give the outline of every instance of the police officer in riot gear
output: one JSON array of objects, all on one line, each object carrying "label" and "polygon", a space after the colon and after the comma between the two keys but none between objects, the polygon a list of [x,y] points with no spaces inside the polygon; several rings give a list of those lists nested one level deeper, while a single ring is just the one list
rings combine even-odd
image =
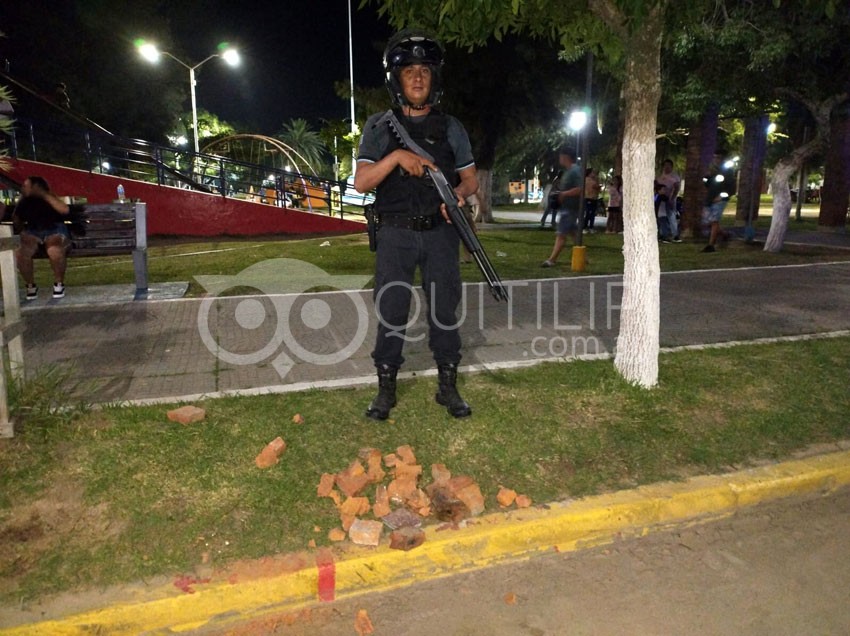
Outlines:
[{"label": "police officer in riot gear", "polygon": [[354,186],[361,193],[376,189],[375,209],[380,225],[377,240],[374,300],[379,323],[373,358],[377,371],[379,391],[365,412],[369,418],[385,420],[396,403],[396,375],[404,360],[402,352],[406,334],[415,270],[419,267],[427,303],[430,348],[438,368],[438,389],[435,398],[454,418],[471,415],[471,408],[458,394],[456,383],[461,344],[456,315],[462,292],[458,259],[459,237],[448,223],[448,217],[437,191],[425,176],[425,167],[439,168],[456,190],[460,205],[479,188],[468,134],[459,121],[435,108],[442,92],[443,50],[437,41],[420,32],[405,30],[392,37],[386,47],[383,58],[386,80],[396,116],[414,141],[434,157],[434,162],[403,148],[386,123],[379,124],[383,113],[374,114],[366,123],[359,148]]}]

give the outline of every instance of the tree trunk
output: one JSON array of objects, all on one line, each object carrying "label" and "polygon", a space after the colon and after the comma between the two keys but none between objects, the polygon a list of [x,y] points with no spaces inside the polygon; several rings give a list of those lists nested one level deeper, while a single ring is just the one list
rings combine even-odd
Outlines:
[{"label": "tree trunk", "polygon": [[[847,99],[847,94],[838,95],[818,103],[812,102],[800,96],[795,91],[785,90],[784,93],[803,103],[811,113],[816,123],[816,131],[812,140],[796,149],[789,155],[781,159],[774,170],[771,186],[773,194],[773,214],[770,228],[763,251],[776,253],[782,250],[791,207],[789,179],[792,174],[800,169],[806,160],[827,146],[829,138],[831,113],[834,107]],[[805,196],[804,188],[797,196]]]},{"label": "tree trunk", "polygon": [[493,223],[493,217],[491,197],[492,191],[492,169],[478,169],[477,174],[479,185],[479,189],[476,195],[479,202],[479,210],[480,218],[475,220],[480,222],[489,223]]},{"label": "tree trunk", "polygon": [[753,225],[758,217],[762,180],[762,166],[766,150],[768,115],[760,115],[746,119],[737,195],[737,203],[735,225],[739,227]]},{"label": "tree trunk", "polygon": [[706,193],[702,179],[708,170],[716,145],[718,122],[718,106],[710,105],[703,115],[702,119],[690,128],[686,149],[686,163],[684,181],[684,208],[680,235],[691,238],[701,236],[701,221]]},{"label": "tree trunk", "polygon": [[830,142],[826,157],[823,189],[821,193],[821,204],[818,222],[818,229],[827,232],[843,232],[846,228],[848,212],[848,204],[850,200],[850,109],[846,106],[833,115],[831,122]]},{"label": "tree trunk", "polygon": [[624,216],[624,281],[620,326],[614,365],[627,381],[647,388],[655,386],[658,380],[660,301],[660,267],[652,184],[654,179],[657,112],[660,95],[660,52],[665,2],[649,9],[641,25],[630,34],[626,45],[627,57],[624,89],[625,103],[625,125],[623,142]]},{"label": "tree trunk", "polygon": [[765,244],[764,251],[771,252],[779,252],[783,244],[791,209],[791,201],[789,181],[790,177],[799,170],[802,160],[795,161],[793,157],[786,157],[779,161],[774,168],[771,183],[771,190],[773,198],[772,217],[770,228]]}]

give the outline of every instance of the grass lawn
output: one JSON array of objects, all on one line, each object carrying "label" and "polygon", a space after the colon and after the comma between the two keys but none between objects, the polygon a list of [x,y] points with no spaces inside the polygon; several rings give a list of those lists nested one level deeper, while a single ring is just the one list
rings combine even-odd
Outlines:
[{"label": "grass lawn", "polygon": [[[166,420],[166,406],[121,408],[58,414],[30,410],[50,388],[51,377],[13,398],[23,418],[16,438],[0,443],[0,541],[0,602],[17,603],[62,590],[192,572],[204,562],[219,567],[236,560],[305,549],[311,539],[326,546],[328,530],[340,524],[332,502],[315,496],[321,473],[342,471],[367,446],[387,453],[410,443],[428,476],[431,463],[443,463],[455,474],[468,474],[479,483],[489,510],[497,510],[495,495],[502,484],[540,503],[696,474],[719,472],[765,458],[780,458],[808,444],[850,438],[850,397],[845,386],[850,358],[850,337],[823,340],[662,355],[659,387],[649,392],[623,382],[609,361],[545,364],[529,369],[464,376],[461,389],[476,411],[470,419],[455,421],[433,403],[434,378],[402,381],[393,420],[376,424],[361,415],[374,390],[365,388],[207,401],[205,421],[185,426]],[[267,442],[280,435],[289,445],[279,465],[260,471],[252,460]],[[304,417],[303,425],[291,421],[296,412]]]},{"label": "grass lawn", "polygon": [[[149,280],[153,283],[186,281],[190,283],[188,296],[202,296],[205,290],[194,280],[196,275],[234,275],[251,265],[272,258],[291,258],[313,263],[331,274],[348,275],[371,275],[374,270],[374,255],[369,252],[365,235],[356,235],[283,239],[276,237],[199,240],[153,239],[148,251]],[[533,227],[526,229],[500,229],[496,226],[480,231],[480,239],[499,276],[504,280],[623,273],[622,236],[601,234],[584,235],[589,264],[584,273],[571,273],[568,249],[562,256],[558,268],[544,269],[538,266],[550,253],[554,240],[554,232]],[[703,243],[687,242],[659,245],[662,272],[712,268],[795,264],[811,262],[850,259],[850,251],[787,245],[780,254],[764,253],[759,246],[731,241],[729,248],[709,257],[700,253]],[[70,285],[96,285],[129,283],[134,280],[131,256],[73,259],[69,260],[67,279]],[[52,284],[48,267],[41,261],[36,268],[37,284],[46,287]],[[469,282],[479,282],[483,277],[473,264],[462,267],[462,277]],[[792,221],[794,229],[815,230],[816,220],[805,220],[798,224]],[[757,225],[766,227],[770,219],[760,219]]]}]

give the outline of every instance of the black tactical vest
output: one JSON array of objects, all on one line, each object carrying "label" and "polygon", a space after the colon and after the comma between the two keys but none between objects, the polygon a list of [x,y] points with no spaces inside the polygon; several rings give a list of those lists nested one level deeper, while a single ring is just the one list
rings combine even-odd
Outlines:
[{"label": "black tactical vest", "polygon": [[[376,209],[379,214],[395,214],[407,216],[418,216],[438,214],[442,202],[430,179],[410,176],[399,167],[388,175],[376,190]],[[416,118],[416,124],[402,114],[401,110],[395,109],[395,114],[412,139],[432,156],[450,184],[456,186],[459,181],[455,168],[455,155],[447,139],[448,119],[446,115],[433,109],[424,117]],[[386,155],[402,146],[391,132],[390,140]]]}]

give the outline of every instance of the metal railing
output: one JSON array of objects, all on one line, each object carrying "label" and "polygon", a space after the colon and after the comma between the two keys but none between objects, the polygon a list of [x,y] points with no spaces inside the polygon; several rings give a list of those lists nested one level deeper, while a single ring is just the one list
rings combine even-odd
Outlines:
[{"label": "metal railing", "polygon": [[228,197],[311,211],[341,218],[348,216],[363,218],[363,205],[369,197],[352,197],[347,184],[310,175],[282,170],[270,165],[254,164],[212,154],[196,153],[189,149],[165,146],[137,139],[130,139],[83,127],[48,121],[34,121],[18,118],[8,146],[12,157],[55,164],[123,178],[218,194]]}]

